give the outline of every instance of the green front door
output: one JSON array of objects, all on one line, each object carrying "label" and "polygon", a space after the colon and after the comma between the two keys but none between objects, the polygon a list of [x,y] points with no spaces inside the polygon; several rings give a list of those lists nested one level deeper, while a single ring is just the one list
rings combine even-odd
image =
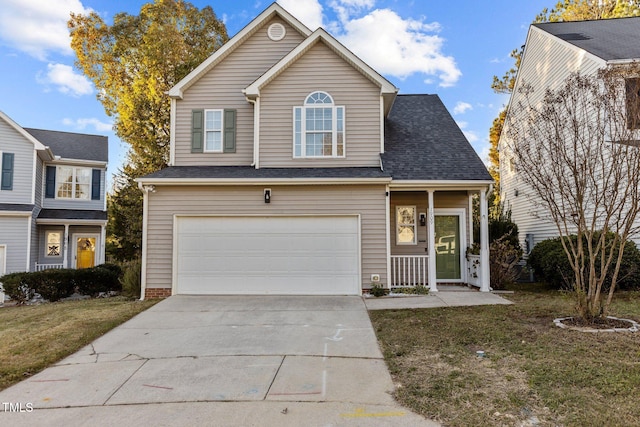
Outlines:
[{"label": "green front door", "polygon": [[457,280],[461,279],[460,250],[460,216],[456,215],[438,215],[434,216],[435,234],[436,270],[436,278],[439,280]]}]

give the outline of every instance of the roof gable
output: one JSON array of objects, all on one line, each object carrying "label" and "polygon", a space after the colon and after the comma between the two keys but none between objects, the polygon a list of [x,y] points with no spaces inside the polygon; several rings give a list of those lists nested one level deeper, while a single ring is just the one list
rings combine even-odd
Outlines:
[{"label": "roof gable", "polygon": [[572,45],[606,61],[615,61],[640,59],[640,17],[633,17],[629,18],[621,18],[585,21],[576,21],[533,24],[533,26],[542,30]]},{"label": "roof gable", "polygon": [[394,85],[359,58],[333,37],[322,28],[318,28],[300,44],[271,68],[249,86],[244,89],[244,92],[247,97],[253,99],[260,96],[260,90],[268,84],[281,73],[318,43],[323,43],[373,83],[380,87],[381,93],[385,98],[385,114],[389,111],[394,100],[398,90]]},{"label": "roof gable", "polygon": [[49,157],[52,157],[51,153],[45,145],[29,133],[4,113],[0,110],[0,119],[4,120],[8,125],[16,131],[28,141],[32,143],[35,149],[39,151],[49,151]]},{"label": "roof gable", "polygon": [[277,3],[273,3],[213,54],[168,91],[169,97],[182,99],[184,92],[210,70],[218,64],[248,38],[254,34],[266,22],[270,20],[275,16],[279,16],[304,36],[308,36],[312,33],[308,28],[292,15],[279,5]]}]

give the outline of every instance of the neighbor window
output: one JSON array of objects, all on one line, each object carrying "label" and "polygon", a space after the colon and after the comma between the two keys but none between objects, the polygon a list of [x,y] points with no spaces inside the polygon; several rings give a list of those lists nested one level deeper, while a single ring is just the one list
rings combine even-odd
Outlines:
[{"label": "neighbor window", "polygon": [[222,142],[223,138],[223,110],[205,110],[205,145],[204,152],[222,152],[223,150]]},{"label": "neighbor window", "polygon": [[47,231],[46,234],[46,250],[45,255],[48,257],[59,257],[61,254],[61,232],[57,231]]},{"label": "neighbor window", "polygon": [[416,244],[416,206],[398,206],[396,210],[397,235],[396,244]]},{"label": "neighbor window", "polygon": [[56,169],[56,198],[65,199],[74,199],[89,200],[91,196],[92,168],[85,168],[66,166],[58,166]]},{"label": "neighbor window", "polygon": [[1,173],[0,182],[0,190],[12,190],[13,188],[14,153],[1,153],[0,160]]},{"label": "neighbor window", "polygon": [[640,129],[640,78],[629,78],[625,80],[626,94],[627,127],[630,129]]},{"label": "neighbor window", "polygon": [[330,95],[324,92],[314,92],[307,97],[302,107],[294,107],[294,157],[300,158],[311,157],[345,157],[345,106],[335,106],[333,100]]}]

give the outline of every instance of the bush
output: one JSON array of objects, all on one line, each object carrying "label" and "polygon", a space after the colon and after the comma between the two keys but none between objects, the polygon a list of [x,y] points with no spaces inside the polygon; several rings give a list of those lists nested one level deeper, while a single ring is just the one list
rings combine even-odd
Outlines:
[{"label": "bush", "polygon": [[[528,259],[528,265],[533,269],[537,279],[557,289],[572,290],[575,277],[567,256],[564,251],[560,237],[541,241],[533,247]],[[640,252],[634,242],[628,240],[625,244],[617,284],[617,289],[640,289]],[[606,290],[610,284],[614,269],[610,268],[604,286]],[[578,240],[576,235],[568,236],[575,244]],[[596,274],[599,270],[600,256],[596,260]],[[612,267],[618,255],[617,248],[613,256]],[[614,236],[611,232],[606,241],[611,242]],[[594,239],[598,238],[599,234],[595,234]],[[583,243],[586,251],[586,242]]]},{"label": "bush", "polygon": [[7,295],[19,305],[22,305],[34,297],[34,290],[32,289],[26,284],[25,277],[28,273],[18,272],[20,273],[11,273],[0,277],[0,281],[3,286],[5,294]]},{"label": "bush", "polygon": [[506,234],[490,243],[490,255],[489,259],[490,269],[490,285],[493,290],[505,289],[507,285],[515,283],[519,275],[518,264],[522,256],[522,251],[517,241],[517,234],[515,245],[510,234]]},{"label": "bush", "polygon": [[140,298],[141,294],[141,261],[137,260],[134,260],[125,265],[124,272],[121,279],[120,279],[123,295],[133,298]]},{"label": "bush", "polygon": [[75,288],[74,277],[76,270],[70,269],[51,269],[26,274],[26,284],[43,298],[49,301],[56,301],[74,294]]},{"label": "bush", "polygon": [[121,270],[120,267],[112,264],[105,264],[91,268],[76,270],[74,281],[78,292],[84,295],[96,296],[103,292],[120,291],[122,287],[119,280]]}]

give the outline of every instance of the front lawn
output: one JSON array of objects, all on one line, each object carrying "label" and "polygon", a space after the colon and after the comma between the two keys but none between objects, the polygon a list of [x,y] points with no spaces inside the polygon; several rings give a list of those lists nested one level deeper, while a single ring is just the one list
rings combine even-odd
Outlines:
[{"label": "front lawn", "polygon": [[[396,386],[396,398],[402,404],[426,417],[440,421],[446,426],[515,425],[616,426],[638,425],[640,414],[637,394],[640,389],[640,333],[587,333],[557,328],[552,322],[554,318],[572,314],[573,301],[570,295],[533,286],[520,286],[513,295],[506,295],[515,305],[427,309],[371,311],[370,315]],[[640,292],[619,292],[614,299],[613,316],[640,320]],[[483,358],[477,356],[478,349],[487,355]]]},{"label": "front lawn", "polygon": [[58,302],[39,305],[6,307],[0,308],[0,373],[0,390],[25,379],[80,349],[108,331],[155,304],[157,300],[141,301],[115,297],[76,301]]}]

